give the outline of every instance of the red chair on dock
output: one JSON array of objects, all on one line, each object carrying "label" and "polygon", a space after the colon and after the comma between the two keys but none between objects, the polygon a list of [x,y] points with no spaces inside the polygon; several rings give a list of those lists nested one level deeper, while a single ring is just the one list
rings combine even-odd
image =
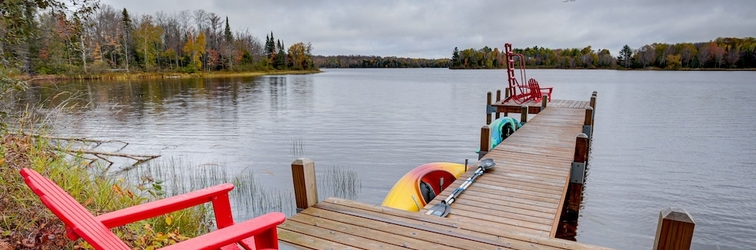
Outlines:
[{"label": "red chair on dock", "polygon": [[[508,89],[509,89],[510,96],[504,99],[501,103],[505,103],[511,100],[517,104],[522,104],[529,101],[537,102],[541,101],[542,97],[544,94],[548,96],[548,101],[551,102],[551,93],[554,87],[540,87],[538,82],[532,78],[527,81],[527,84],[524,84],[526,78],[527,78],[525,70],[525,57],[521,54],[516,54],[512,52],[512,45],[506,42],[505,47],[505,51],[507,66]],[[515,76],[514,69],[515,71],[515,57],[517,58],[520,68],[520,77],[523,84],[520,83]]]},{"label": "red chair on dock", "polygon": [[25,168],[20,171],[26,183],[48,208],[65,223],[68,237],[73,240],[80,238],[84,239],[96,249],[119,250],[127,250],[131,249],[109,229],[209,202],[212,202],[218,230],[160,249],[240,249],[238,244],[247,249],[278,249],[277,226],[285,221],[285,215],[279,212],[269,213],[238,224],[233,222],[228,194],[234,187],[232,184],[223,184],[164,199],[143,204],[108,213],[95,217],[72,197],[52,181],[33,170]]}]

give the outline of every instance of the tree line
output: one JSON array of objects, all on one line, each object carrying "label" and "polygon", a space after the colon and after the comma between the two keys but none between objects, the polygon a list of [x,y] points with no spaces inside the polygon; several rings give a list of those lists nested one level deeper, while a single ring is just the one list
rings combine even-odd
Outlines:
[{"label": "tree line", "polygon": [[323,68],[445,68],[449,67],[449,59],[430,59],[414,58],[392,57],[369,56],[359,55],[339,55],[337,56],[314,56],[313,60],[318,67]]},{"label": "tree line", "polygon": [[[741,38],[721,37],[708,42],[667,44],[663,43],[655,43],[644,45],[637,49],[633,49],[626,45],[620,50],[619,56],[614,57],[608,49],[593,49],[591,45],[583,48],[559,49],[551,49],[539,46],[512,49],[514,53],[522,54],[525,59],[526,66],[538,68],[581,69],[605,68],[603,69],[642,68],[683,69],[751,69],[756,68],[756,39],[752,37]],[[455,47],[452,53],[449,67],[453,69],[493,69],[506,68],[505,54],[497,48],[491,48],[487,46],[480,49],[469,48],[461,51]]]},{"label": "tree line", "polygon": [[0,64],[6,68],[30,74],[87,74],[117,71],[158,72],[237,71],[251,71],[279,69],[302,70],[312,69],[316,67],[312,59],[313,46],[309,43],[298,42],[286,47],[284,41],[274,38],[273,31],[267,36],[264,44],[246,29],[232,30],[228,18],[199,9],[191,11],[186,10],[175,13],[158,12],[154,14],[131,15],[127,9],[117,10],[107,5],[100,5],[96,0],[78,0],[78,8],[72,14],[71,7],[60,1],[52,0],[0,0],[0,38]]}]

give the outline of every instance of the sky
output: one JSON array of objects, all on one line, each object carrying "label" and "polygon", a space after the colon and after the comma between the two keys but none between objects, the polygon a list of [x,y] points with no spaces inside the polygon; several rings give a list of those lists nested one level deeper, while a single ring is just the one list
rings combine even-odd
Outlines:
[{"label": "sky", "polygon": [[358,0],[111,0],[101,0],[101,4],[105,4],[119,10],[125,7],[131,15],[152,14],[157,12],[176,13],[180,11],[201,9],[228,18],[232,30],[247,30],[263,42],[271,31],[288,46],[297,42],[312,43],[315,55],[367,55],[421,58],[450,58],[454,47],[461,49],[489,47],[502,49],[505,43],[511,43],[516,48],[537,46],[551,48],[583,48],[590,45],[594,50],[609,49],[615,57],[624,44],[636,49],[651,43],[705,42],[721,37],[756,37],[756,0],[577,0],[564,2],[564,0],[393,0],[372,1]]}]

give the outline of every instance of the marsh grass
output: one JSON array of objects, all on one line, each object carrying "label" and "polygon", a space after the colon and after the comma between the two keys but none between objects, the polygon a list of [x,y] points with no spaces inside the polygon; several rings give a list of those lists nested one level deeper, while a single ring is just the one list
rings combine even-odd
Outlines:
[{"label": "marsh grass", "polygon": [[332,166],[322,173],[319,177],[317,182],[318,188],[318,195],[321,199],[329,197],[337,197],[347,199],[356,199],[361,191],[362,185],[358,175],[354,170],[342,167]]},{"label": "marsh grass", "polygon": [[305,143],[303,138],[299,137],[298,137],[294,139],[293,138],[292,145],[290,152],[293,156],[295,158],[300,158],[304,156]]},{"label": "marsh grass", "polygon": [[[330,197],[337,197],[347,199],[356,199],[360,193],[362,186],[358,174],[353,170],[343,167],[333,166],[323,171],[318,171],[316,179],[317,179],[318,195],[320,200]],[[295,159],[304,157],[305,151],[305,140],[301,137],[297,137],[292,140],[292,146],[290,151]]]},{"label": "marsh grass", "polygon": [[238,174],[230,174],[226,167],[218,163],[196,165],[181,159],[172,158],[160,160],[153,160],[141,166],[119,173],[114,174],[121,176],[132,183],[144,183],[144,181],[159,183],[162,194],[173,196],[224,183],[232,183],[236,187],[229,193],[235,220],[241,221],[270,212],[277,211],[290,215],[295,214],[295,202],[293,192],[289,190],[280,190],[264,186],[259,183],[252,172],[245,172]]}]

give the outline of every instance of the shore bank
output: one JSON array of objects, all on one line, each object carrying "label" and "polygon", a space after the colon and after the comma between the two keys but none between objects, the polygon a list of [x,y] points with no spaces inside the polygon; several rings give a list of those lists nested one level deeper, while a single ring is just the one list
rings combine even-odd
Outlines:
[{"label": "shore bank", "polygon": [[207,72],[191,73],[169,72],[151,72],[147,73],[141,72],[114,72],[98,74],[78,75],[22,75],[12,76],[16,79],[31,82],[41,82],[67,80],[123,80],[146,79],[184,78],[215,78],[238,77],[252,77],[268,75],[308,74],[320,73],[320,70],[283,70],[279,71],[263,71],[241,72]]}]

